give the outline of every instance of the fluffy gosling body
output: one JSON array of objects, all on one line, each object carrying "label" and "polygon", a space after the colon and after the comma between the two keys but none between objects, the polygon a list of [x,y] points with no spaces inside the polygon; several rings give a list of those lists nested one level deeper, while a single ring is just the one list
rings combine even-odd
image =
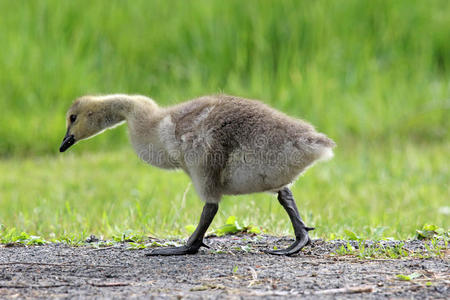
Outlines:
[{"label": "fluffy gosling body", "polygon": [[85,96],[76,100],[67,112],[67,131],[60,148],[61,153],[80,140],[88,138],[127,121],[130,139],[134,149],[139,157],[153,166],[168,169],[181,169],[189,175],[199,196],[205,203],[198,227],[185,246],[156,249],[147,255],[176,255],[197,253],[199,248],[203,245],[203,237],[218,209],[218,204],[224,194],[244,194],[260,192],[276,192],[281,205],[285,208],[293,224],[296,240],[293,245],[286,249],[267,252],[273,254],[290,255],[298,252],[311,241],[307,232],[312,229],[305,226],[300,216],[291,192],[287,186],[295,181],[298,176],[317,161],[333,157],[332,149],[336,144],[323,134],[316,131],[313,126],[304,121],[292,118],[267,106],[261,102],[225,95],[206,96],[169,107],[160,107],[152,99],[138,95],[108,95],[104,96]]}]

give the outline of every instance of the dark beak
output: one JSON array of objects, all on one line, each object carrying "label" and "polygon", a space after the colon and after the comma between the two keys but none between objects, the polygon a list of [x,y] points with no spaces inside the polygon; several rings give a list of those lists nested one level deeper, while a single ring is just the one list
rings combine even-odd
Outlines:
[{"label": "dark beak", "polygon": [[64,152],[65,151],[75,143],[75,140],[74,135],[69,134],[69,132],[67,132],[67,134],[65,136],[59,149],[60,152]]}]

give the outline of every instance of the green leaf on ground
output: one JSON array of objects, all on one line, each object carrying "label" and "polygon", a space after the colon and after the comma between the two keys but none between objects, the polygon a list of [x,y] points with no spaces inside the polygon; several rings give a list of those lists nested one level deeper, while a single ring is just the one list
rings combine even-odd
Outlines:
[{"label": "green leaf on ground", "polygon": [[422,240],[430,239],[435,238],[447,238],[450,236],[449,231],[445,231],[444,229],[437,226],[438,225],[430,224],[425,224],[420,230],[416,230],[417,238],[417,239]]},{"label": "green leaf on ground", "polygon": [[422,276],[422,274],[415,272],[413,273],[412,273],[408,275],[400,274],[396,275],[397,279],[404,281],[410,281],[414,279],[418,278]]},{"label": "green leaf on ground", "polygon": [[361,238],[353,232],[349,230],[345,229],[344,232],[346,236],[349,240],[358,240]]},{"label": "green leaf on ground", "polygon": [[253,225],[242,226],[237,220],[235,216],[231,216],[229,217],[228,217],[224,225],[223,225],[214,231],[214,232],[217,236],[221,236],[229,234],[246,233],[260,234],[261,230],[257,227]]}]

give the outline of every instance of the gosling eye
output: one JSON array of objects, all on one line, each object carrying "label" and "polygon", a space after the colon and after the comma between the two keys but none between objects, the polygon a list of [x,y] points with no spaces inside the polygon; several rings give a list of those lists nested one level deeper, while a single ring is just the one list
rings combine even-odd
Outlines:
[{"label": "gosling eye", "polygon": [[76,115],[70,115],[70,117],[69,118],[71,123],[75,122],[77,117]]}]

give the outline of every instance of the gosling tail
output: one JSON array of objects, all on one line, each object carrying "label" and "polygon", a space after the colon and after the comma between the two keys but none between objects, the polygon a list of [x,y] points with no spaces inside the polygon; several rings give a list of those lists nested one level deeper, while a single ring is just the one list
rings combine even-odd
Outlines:
[{"label": "gosling tail", "polygon": [[305,136],[301,138],[299,143],[302,149],[310,153],[314,156],[314,160],[318,161],[331,159],[334,155],[333,153],[333,149],[336,145],[336,143],[325,135],[321,133],[311,132],[310,134]]}]

